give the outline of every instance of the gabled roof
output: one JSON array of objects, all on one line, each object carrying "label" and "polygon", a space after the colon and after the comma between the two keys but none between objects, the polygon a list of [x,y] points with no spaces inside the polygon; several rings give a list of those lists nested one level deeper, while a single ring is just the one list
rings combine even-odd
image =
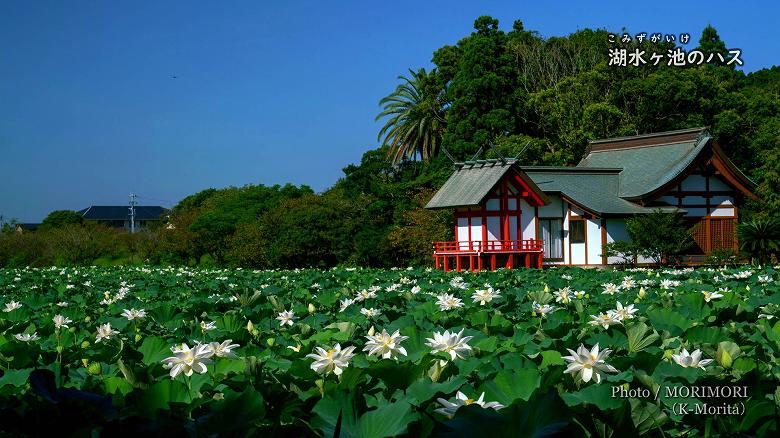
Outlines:
[{"label": "gabled roof", "polygon": [[526,184],[543,203],[550,202],[543,191],[536,187],[532,180],[521,172],[514,159],[508,159],[500,160],[493,159],[489,160],[480,160],[456,164],[456,170],[428,203],[425,208],[431,209],[474,206],[478,206],[486,196],[507,173],[514,170],[518,177],[524,180]]},{"label": "gabled roof", "polygon": [[607,168],[549,167],[520,167],[545,193],[558,193],[576,205],[585,210],[600,215],[620,215],[644,213],[648,213],[654,210],[633,203],[619,197],[620,175],[621,169]]},{"label": "gabled roof", "polygon": [[[622,168],[619,184],[620,188],[618,193],[620,197],[634,200],[648,196],[659,190],[685,172],[706,149],[716,148],[706,127],[593,141],[589,145],[583,158],[576,167]],[[731,172],[750,190],[756,186],[720,152],[719,158],[725,161]]]},{"label": "gabled roof", "polygon": [[[129,220],[130,216],[129,206],[93,206],[77,211],[87,220]],[[135,220],[160,220],[163,215],[167,214],[168,210],[160,206],[135,206]]]}]

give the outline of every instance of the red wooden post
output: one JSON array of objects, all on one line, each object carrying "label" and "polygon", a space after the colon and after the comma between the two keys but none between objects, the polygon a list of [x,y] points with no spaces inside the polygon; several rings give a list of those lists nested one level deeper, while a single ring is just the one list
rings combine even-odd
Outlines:
[{"label": "red wooden post", "polygon": [[494,254],[491,255],[490,265],[490,269],[491,271],[495,271],[496,269],[496,255]]},{"label": "red wooden post", "polygon": [[448,258],[447,256],[443,256],[443,265],[445,273],[450,271],[449,267]]},{"label": "red wooden post", "polygon": [[456,270],[457,272],[461,272],[461,258],[460,254],[455,256],[456,260]]},{"label": "red wooden post", "polygon": [[439,256],[435,254],[434,255],[435,265],[435,269],[438,270],[440,269],[440,263]]},{"label": "red wooden post", "polygon": [[483,269],[483,257],[484,256],[480,255],[478,257],[478,271],[482,271]]}]

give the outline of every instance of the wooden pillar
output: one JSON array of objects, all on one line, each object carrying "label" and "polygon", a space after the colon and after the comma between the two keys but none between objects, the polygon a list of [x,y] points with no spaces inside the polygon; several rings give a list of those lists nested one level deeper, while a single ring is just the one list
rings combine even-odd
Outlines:
[{"label": "wooden pillar", "polygon": [[460,254],[455,256],[456,260],[456,270],[457,272],[461,272],[461,258]]},{"label": "wooden pillar", "polygon": [[491,255],[490,263],[490,267],[491,271],[495,271],[496,269],[496,255],[494,254]]},{"label": "wooden pillar", "polygon": [[483,269],[483,257],[482,255],[478,255],[477,257],[478,261],[478,271],[482,271]]},{"label": "wooden pillar", "polygon": [[448,258],[447,256],[443,256],[443,265],[445,273],[450,271],[449,267]]},{"label": "wooden pillar", "polygon": [[513,265],[513,259],[514,255],[513,254],[509,254],[507,258],[506,267],[508,269],[512,269]]},{"label": "wooden pillar", "polygon": [[440,265],[439,256],[435,254],[434,253],[435,269],[438,270],[440,269]]}]

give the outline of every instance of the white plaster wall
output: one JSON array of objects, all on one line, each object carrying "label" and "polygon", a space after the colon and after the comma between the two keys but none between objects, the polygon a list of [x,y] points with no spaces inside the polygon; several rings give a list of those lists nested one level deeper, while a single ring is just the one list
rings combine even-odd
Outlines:
[{"label": "white plaster wall", "polygon": [[534,219],[535,208],[529,204],[524,200],[521,199],[520,203],[521,205],[521,219],[522,239],[536,239],[537,237],[536,224]]},{"label": "white plaster wall", "polygon": [[601,255],[602,251],[601,232],[601,224],[600,219],[588,219],[586,223],[586,237],[588,244],[588,255],[587,264],[592,265],[601,264],[602,260]]},{"label": "white plaster wall", "polygon": [[[626,241],[630,240],[625,227],[625,219],[607,219],[607,242],[609,243],[621,240]],[[621,258],[615,257],[608,257],[608,264],[614,264],[619,262]]]},{"label": "white plaster wall", "polygon": [[706,177],[699,175],[690,175],[681,182],[681,187],[683,191],[702,191],[706,190]]},{"label": "white plaster wall", "polygon": [[538,210],[539,217],[564,217],[565,208],[563,202],[560,197],[553,195],[549,195],[550,203],[544,206],[539,207]]},{"label": "white plaster wall", "polygon": [[719,178],[715,176],[711,176],[709,181],[709,185],[710,191],[727,191],[732,190],[732,187],[723,181]]}]

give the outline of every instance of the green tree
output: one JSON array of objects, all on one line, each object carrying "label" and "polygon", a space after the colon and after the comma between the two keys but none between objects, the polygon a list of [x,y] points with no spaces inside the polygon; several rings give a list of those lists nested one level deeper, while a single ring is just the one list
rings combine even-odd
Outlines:
[{"label": "green tree", "polygon": [[398,76],[402,81],[392,93],[380,100],[383,110],[375,119],[379,120],[385,118],[385,123],[379,132],[378,137],[382,142],[382,146],[388,146],[388,155],[394,164],[419,157],[426,162],[438,153],[445,122],[445,112],[441,85],[437,82],[435,71],[429,73],[422,68],[416,71],[409,70],[411,76]]},{"label": "green tree", "polygon": [[[728,52],[725,43],[721,39],[716,29],[712,25],[707,25],[702,32],[697,49],[709,56],[709,54],[716,54],[715,58],[709,63],[714,63],[724,65],[727,58]],[[717,53],[723,56],[724,60],[722,63],[717,57]]]},{"label": "green tree", "polygon": [[679,213],[670,213],[656,210],[649,214],[634,216],[626,221],[626,230],[629,236],[630,241],[616,241],[605,246],[605,255],[610,256],[640,256],[652,259],[654,263],[661,265],[672,264],[676,262],[677,257],[692,246],[693,241],[691,232],[686,225],[683,215]]},{"label": "green tree", "polygon": [[762,264],[769,263],[771,255],[777,253],[780,248],[780,221],[775,218],[755,218],[737,226],[737,234],[740,245],[740,249]]},{"label": "green tree", "polygon": [[56,210],[48,214],[41,224],[43,228],[59,228],[66,225],[77,224],[81,224],[85,221],[82,215],[72,210]]}]

